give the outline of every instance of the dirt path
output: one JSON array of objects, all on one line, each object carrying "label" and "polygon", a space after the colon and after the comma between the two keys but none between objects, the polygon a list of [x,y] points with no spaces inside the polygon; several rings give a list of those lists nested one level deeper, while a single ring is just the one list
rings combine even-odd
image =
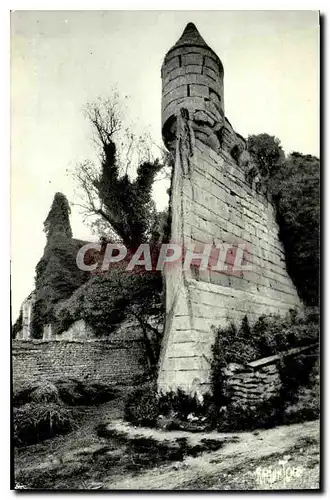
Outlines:
[{"label": "dirt path", "polygon": [[[183,461],[150,470],[136,477],[127,477],[117,482],[110,482],[105,484],[105,489],[131,489],[138,490],[163,489],[167,490],[204,489],[226,490],[235,489],[317,489],[319,485],[319,425],[318,421],[314,421],[257,432],[234,434],[239,437],[239,441],[226,444],[223,448],[217,451],[205,453],[195,458],[189,457]],[[130,429],[131,434],[150,436],[159,440],[183,436],[189,433]],[[232,434],[207,433],[208,439],[233,436]],[[123,430],[127,425],[116,422],[115,427],[119,430]],[[202,439],[201,435],[190,435],[189,439],[193,440]]]},{"label": "dirt path", "polygon": [[[122,401],[118,399],[97,407],[87,409],[82,425],[72,433],[16,450],[15,457],[15,468],[18,487],[56,489],[161,490],[222,490],[318,488],[319,467],[318,462],[319,423],[314,421],[250,433],[190,433],[183,431],[164,431],[130,426],[122,420]],[[186,442],[190,447],[199,446],[204,440],[218,444],[218,450],[194,453],[190,450],[178,461],[175,454],[165,456],[167,452],[178,448],[178,442]],[[102,436],[96,432],[96,428],[101,422],[108,433]]]},{"label": "dirt path", "polygon": [[17,477],[22,470],[25,473],[39,471],[43,469],[50,470],[59,464],[68,461],[77,453],[87,450],[99,449],[103,442],[97,436],[95,430],[96,425],[104,422],[108,422],[114,419],[118,419],[122,414],[123,401],[119,398],[104,404],[97,407],[93,406],[83,408],[84,415],[81,424],[79,428],[67,434],[55,436],[53,439],[49,439],[38,443],[37,444],[15,449],[14,458],[15,471]]}]

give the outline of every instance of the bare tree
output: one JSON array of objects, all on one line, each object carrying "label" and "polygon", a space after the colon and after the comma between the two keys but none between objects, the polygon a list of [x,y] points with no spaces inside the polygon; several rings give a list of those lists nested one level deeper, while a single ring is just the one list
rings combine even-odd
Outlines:
[{"label": "bare tree", "polygon": [[137,135],[124,125],[123,117],[124,111],[118,92],[114,91],[111,96],[105,99],[100,98],[87,104],[85,114],[92,128],[99,158],[98,165],[89,160],[80,163],[74,168],[73,176],[78,187],[75,205],[79,207],[84,218],[98,234],[103,234],[112,238],[121,240],[128,244],[134,245],[148,236],[155,225],[155,218],[157,214],[151,192],[153,183],[159,180],[168,179],[170,175],[169,155],[159,148],[161,159],[156,158],[154,152],[155,146],[147,134]]}]

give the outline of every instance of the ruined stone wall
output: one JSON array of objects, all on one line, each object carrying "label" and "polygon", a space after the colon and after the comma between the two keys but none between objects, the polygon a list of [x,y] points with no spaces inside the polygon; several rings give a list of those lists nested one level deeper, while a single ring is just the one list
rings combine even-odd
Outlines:
[{"label": "ruined stone wall", "polygon": [[98,380],[105,383],[123,385],[131,385],[134,381],[135,377],[143,375],[147,369],[147,359],[143,340],[136,340],[115,341],[103,340],[83,341],[52,340],[48,341],[38,340],[13,340],[12,351],[13,385],[29,382],[36,382],[44,379],[51,380],[61,379],[69,377],[80,379],[87,377],[91,380]]},{"label": "ruined stone wall", "polygon": [[204,244],[230,243],[238,244],[243,242],[248,250],[245,254],[246,264],[252,265],[252,270],[239,273],[228,272],[202,271],[193,267],[185,271],[182,265],[176,265],[166,272],[166,321],[158,384],[163,391],[180,387],[189,392],[206,392],[209,388],[209,377],[211,349],[214,339],[213,326],[224,325],[229,320],[239,323],[246,314],[252,323],[262,314],[275,313],[285,314],[289,309],[300,306],[300,300],[286,270],[284,251],[278,237],[278,228],[275,218],[275,209],[264,194],[258,193],[254,185],[248,182],[243,164],[232,157],[230,140],[227,147],[218,147],[216,152],[209,144],[209,128],[205,127],[205,140],[194,128],[194,121],[181,112],[176,118],[176,155],[171,194],[172,222],[172,240],[186,248],[191,244],[197,244],[202,248]]},{"label": "ruined stone wall", "polygon": [[224,116],[223,77],[223,68],[218,58],[214,52],[207,47],[181,47],[170,50],[165,59],[162,69],[162,112],[163,134],[166,138],[166,130],[171,124],[171,118],[176,115],[179,103],[184,99],[184,105],[187,110],[199,110],[218,109],[222,116]]},{"label": "ruined stone wall", "polygon": [[[212,246],[209,266],[203,271],[198,261],[186,268],[181,261],[165,269],[166,291],[166,322],[159,369],[158,388],[163,391],[180,388],[188,392],[206,393],[209,389],[211,350],[214,339],[213,327],[223,326],[229,319],[238,324],[246,314],[252,323],[262,314],[275,313],[285,314],[288,310],[301,305],[296,291],[287,273],[283,248],[279,240],[274,208],[263,187],[257,170],[248,152],[244,138],[235,132],[224,112],[224,69],[218,55],[208,46],[193,23],[188,23],[180,38],[166,55],[162,67],[162,132],[164,143],[176,159],[172,177],[170,206],[172,219],[171,238],[185,253],[191,244],[196,252],[203,252],[208,244]],[[226,268],[220,272],[214,268],[220,252],[226,253]],[[238,269],[236,257],[240,255],[243,268]],[[232,246],[229,250],[216,248],[219,244]]]},{"label": "ruined stone wall", "polygon": [[312,345],[300,348],[295,348],[277,355],[261,359],[254,362],[243,365],[232,363],[223,369],[224,385],[224,389],[230,399],[231,403],[236,403],[241,406],[252,407],[273,398],[279,397],[282,384],[280,372],[278,364],[281,358],[293,357],[300,360],[303,364],[306,355],[311,357],[310,353],[314,353],[313,358],[316,364],[318,357],[318,345]]},{"label": "ruined stone wall", "polygon": [[226,391],[229,395],[231,403],[236,403],[243,406],[252,406],[266,401],[279,396],[282,384],[279,371],[275,363],[264,366],[260,366],[258,370],[248,366],[236,365],[231,362],[223,373],[225,379],[224,384]]},{"label": "ruined stone wall", "polygon": [[98,338],[95,334],[94,329],[82,319],[80,319],[71,324],[69,328],[65,331],[58,334],[54,333],[54,330],[52,324],[48,324],[44,326],[43,331],[43,340],[66,340],[73,341],[82,340],[80,341],[88,340],[92,340]]},{"label": "ruined stone wall", "polygon": [[31,292],[27,298],[23,302],[21,307],[22,317],[22,328],[17,334],[17,339],[24,340],[28,340],[31,336],[31,326],[32,310],[35,300],[35,293]]}]

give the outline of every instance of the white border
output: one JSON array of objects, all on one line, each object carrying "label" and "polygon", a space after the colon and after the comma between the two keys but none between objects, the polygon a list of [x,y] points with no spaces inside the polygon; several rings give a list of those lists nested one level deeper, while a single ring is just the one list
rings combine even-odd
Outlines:
[{"label": "white border", "polygon": [[[329,3],[324,0],[317,2],[305,0],[287,1],[289,0],[264,1],[224,0],[220,1],[200,0],[192,0],[188,2],[170,1],[142,1],[138,2],[130,0],[102,1],[97,2],[88,0],[59,0],[47,3],[43,0],[33,1],[9,1],[3,0],[0,6],[0,34],[1,38],[0,49],[2,68],[0,81],[1,85],[0,99],[1,103],[1,127],[0,131],[2,160],[1,164],[0,193],[0,209],[1,231],[2,240],[0,261],[2,265],[1,280],[1,312],[0,316],[2,328],[0,330],[2,362],[0,379],[2,387],[1,393],[2,401],[7,401],[2,406],[0,427],[1,435],[1,497],[6,498],[15,493],[9,492],[10,463],[9,458],[9,391],[10,383],[9,374],[10,358],[9,354],[10,344],[9,321],[9,237],[9,135],[10,128],[9,115],[9,10],[16,10],[189,10],[320,10],[322,14],[326,16]],[[327,223],[330,219],[328,197],[330,176],[326,175],[327,165],[325,165],[326,155],[326,128],[323,132],[324,148],[322,152],[323,162],[324,205],[323,210],[323,232],[327,230]],[[328,374],[324,369],[323,387],[323,425],[326,426],[326,393]],[[325,71],[328,67],[327,40],[326,34],[324,29],[323,51],[325,52],[324,62],[324,93],[326,88],[327,75]],[[328,332],[326,317],[323,327],[323,348],[327,348],[323,355],[324,364],[326,368],[329,342],[325,343]],[[323,95],[324,115],[324,128],[328,112],[328,103]],[[328,276],[328,268],[324,262],[323,277],[325,287]],[[325,242],[323,250],[324,261],[326,259],[328,246],[324,235]],[[328,297],[324,296],[324,314],[328,309],[326,301]],[[325,472],[328,463],[326,452],[324,458],[326,464],[323,468]],[[327,487],[326,474],[324,474],[324,486]],[[324,441],[324,452],[329,448]],[[282,499],[289,494],[281,493]],[[323,439],[327,436],[323,429]],[[327,24],[326,17],[323,24]],[[66,497],[70,494],[62,494]]]}]

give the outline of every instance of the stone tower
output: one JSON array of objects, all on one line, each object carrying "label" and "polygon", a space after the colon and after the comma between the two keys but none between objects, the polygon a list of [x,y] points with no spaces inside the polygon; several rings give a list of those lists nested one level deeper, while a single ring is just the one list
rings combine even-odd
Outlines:
[{"label": "stone tower", "polygon": [[166,145],[171,138],[171,128],[179,107],[183,106],[192,113],[198,111],[206,111],[211,108],[215,112],[224,115],[223,78],[224,73],[222,63],[216,54],[206,44],[193,23],[189,23],[177,43],[170,49],[165,58],[162,68],[162,133]]},{"label": "stone tower", "polygon": [[[181,262],[165,270],[166,290],[166,313],[165,330],[159,368],[158,389],[164,391],[180,388],[190,393],[196,392],[202,394],[209,390],[211,347],[214,341],[213,326],[225,325],[229,320],[239,323],[246,314],[252,323],[262,314],[274,313],[285,314],[289,309],[300,307],[300,301],[286,269],[284,252],[279,239],[274,207],[263,190],[254,165],[246,149],[245,139],[235,132],[224,113],[224,71],[220,59],[207,45],[193,24],[189,23],[178,41],[167,53],[162,68],[162,133],[164,142],[175,158],[171,189],[171,240],[185,249],[192,245],[199,254],[208,245],[226,252],[226,271],[210,265],[204,271],[192,264],[188,269]],[[233,270],[233,254],[244,246],[242,262],[246,265],[238,272]]]}]

